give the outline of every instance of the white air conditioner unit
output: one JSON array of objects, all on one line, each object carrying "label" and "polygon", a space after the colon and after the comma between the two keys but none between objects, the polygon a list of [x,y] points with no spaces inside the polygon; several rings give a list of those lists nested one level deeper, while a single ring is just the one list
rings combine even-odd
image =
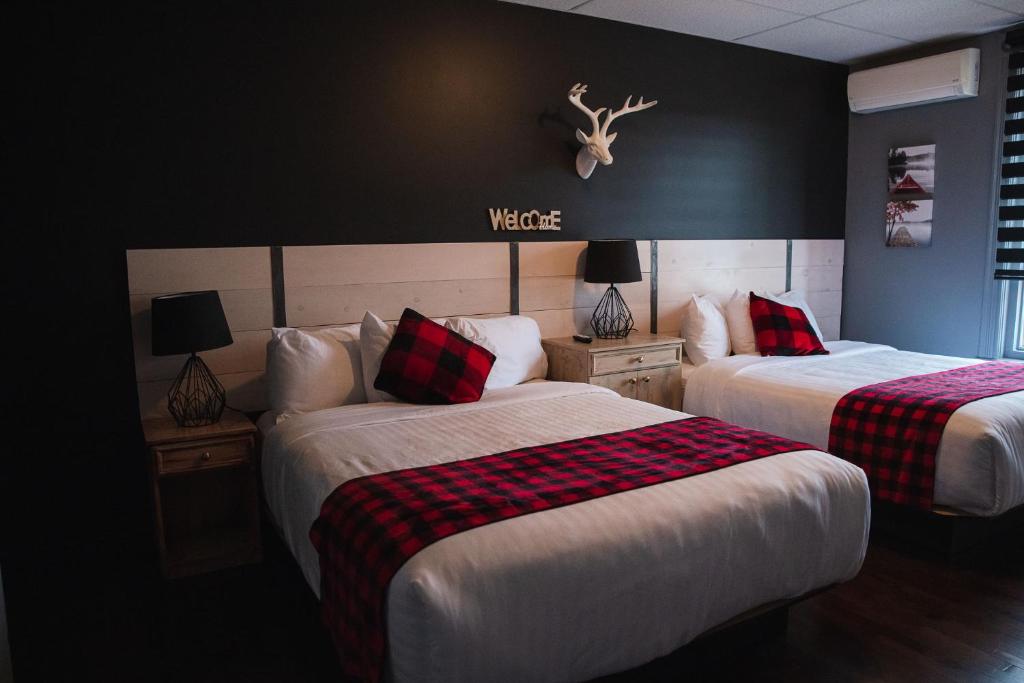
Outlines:
[{"label": "white air conditioner unit", "polygon": [[852,73],[848,78],[848,97],[850,110],[859,114],[977,96],[980,72],[980,50],[975,47]]}]

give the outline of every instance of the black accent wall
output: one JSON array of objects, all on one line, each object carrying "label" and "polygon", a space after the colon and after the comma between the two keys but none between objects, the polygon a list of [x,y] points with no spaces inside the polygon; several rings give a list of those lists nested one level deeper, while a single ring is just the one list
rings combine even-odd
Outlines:
[{"label": "black accent wall", "polygon": [[[11,25],[23,38],[16,99],[27,111],[4,135],[24,153],[30,210],[18,224],[5,272],[8,320],[31,335],[17,342],[16,383],[6,399],[21,430],[44,440],[46,456],[17,463],[20,495],[57,502],[15,525],[21,548],[125,535],[146,544],[149,524],[133,374],[124,254],[126,248],[621,237],[672,239],[765,238],[840,238],[844,233],[847,132],[844,67],[710,40],[491,1],[395,0],[388,2],[268,3],[264,2],[147,3],[115,12],[90,3],[74,7],[41,4],[36,16]],[[575,129],[587,121],[565,98],[577,80],[591,84],[584,101],[593,106],[619,106],[627,94],[660,100],[655,108],[616,121],[615,162],[584,181],[574,175]],[[564,228],[561,233],[493,233],[487,207],[560,209]],[[45,537],[37,532],[52,522],[62,533]]]}]

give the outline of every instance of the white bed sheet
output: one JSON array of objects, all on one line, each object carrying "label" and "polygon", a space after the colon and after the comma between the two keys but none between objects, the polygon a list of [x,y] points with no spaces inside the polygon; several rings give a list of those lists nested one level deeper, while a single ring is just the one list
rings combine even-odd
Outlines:
[{"label": "white bed sheet", "polygon": [[680,364],[682,384],[685,390],[685,388],[689,378],[699,367],[688,360],[685,357]]},{"label": "white bed sheet", "polygon": [[[842,396],[859,387],[898,378],[940,371],[984,362],[980,360],[899,351],[889,346],[852,341],[825,342],[831,355],[800,357],[766,357],[748,354],[710,361],[688,377],[683,409],[692,414],[708,415],[827,448],[830,421],[835,405]],[[946,425],[937,455],[934,504],[976,515],[995,516],[1024,503],[1024,391],[975,401],[956,411]]]},{"label": "white bed sheet", "polygon": [[[859,468],[817,451],[802,451],[766,458],[701,475],[499,522],[442,539],[411,558],[393,578],[388,598],[389,675],[393,681],[580,680],[634,667],[675,649],[705,631],[752,608],[852,578],[860,568],[866,548],[870,509],[865,477]],[[387,403],[331,409],[289,418],[267,433],[262,463],[268,505],[313,590],[319,592],[318,559],[307,535],[323,500],[345,480],[365,474],[468,457],[679,419],[681,413],[620,397],[596,386],[542,382],[488,392],[477,404],[437,407]]]}]

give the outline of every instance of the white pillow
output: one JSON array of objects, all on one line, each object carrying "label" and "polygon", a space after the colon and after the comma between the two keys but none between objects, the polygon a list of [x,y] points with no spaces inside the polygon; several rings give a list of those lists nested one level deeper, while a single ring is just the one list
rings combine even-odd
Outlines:
[{"label": "white pillow", "polygon": [[802,293],[795,291],[791,291],[775,295],[764,292],[757,293],[758,295],[785,305],[800,308],[805,314],[815,332],[818,337],[819,341],[823,341],[822,333],[811,309]]},{"label": "white pillow", "polygon": [[727,357],[730,351],[730,341],[728,328],[725,318],[714,301],[705,296],[692,295],[690,300],[684,309],[681,325],[681,332],[684,339],[684,346],[690,360],[696,365],[701,365],[710,360]]},{"label": "white pillow", "polygon": [[387,401],[397,401],[395,397],[388,393],[380,391],[374,388],[374,382],[379,372],[383,356],[395,332],[397,325],[393,323],[387,323],[371,312],[367,311],[364,316],[360,331],[360,349],[362,365],[362,380],[366,398],[368,403]]},{"label": "white pillow", "polygon": [[339,406],[366,402],[359,345],[360,325],[354,325],[308,330],[289,328],[274,328],[267,346],[267,384],[271,409],[283,416],[314,411]]},{"label": "white pillow", "polygon": [[493,389],[513,386],[534,379],[544,379],[547,373],[547,357],[541,345],[541,337],[538,325],[532,318],[512,315],[492,318],[472,318],[458,317],[449,319],[445,326],[471,341],[487,349],[496,355],[496,360],[486,381],[485,389]]},{"label": "white pillow", "polygon": [[751,354],[757,352],[755,333],[750,315],[749,298],[749,293],[744,293],[736,289],[724,306],[724,315],[726,319],[733,353],[740,354]]}]

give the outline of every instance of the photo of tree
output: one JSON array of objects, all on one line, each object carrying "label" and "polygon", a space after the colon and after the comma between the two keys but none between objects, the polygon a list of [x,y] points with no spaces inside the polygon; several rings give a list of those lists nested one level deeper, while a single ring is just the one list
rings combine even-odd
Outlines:
[{"label": "photo of tree", "polygon": [[932,222],[932,200],[890,200],[886,206],[886,236],[885,243],[887,247],[915,247],[930,246],[931,242]]},{"label": "photo of tree", "polygon": [[935,144],[918,146],[890,148],[888,154],[888,188],[889,198],[886,205],[885,226],[885,246],[890,247],[917,247],[930,246],[932,230],[932,212],[935,172]]}]

